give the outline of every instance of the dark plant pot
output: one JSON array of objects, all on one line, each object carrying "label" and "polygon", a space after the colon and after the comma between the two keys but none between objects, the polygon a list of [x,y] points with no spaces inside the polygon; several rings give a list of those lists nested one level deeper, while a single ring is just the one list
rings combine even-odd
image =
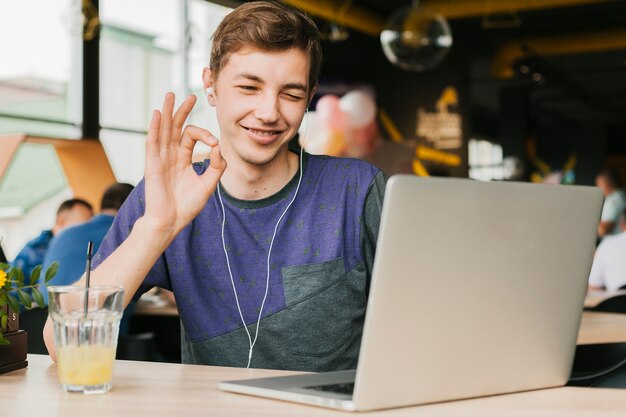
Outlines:
[{"label": "dark plant pot", "polygon": [[6,328],[0,328],[4,336],[11,343],[7,345],[0,345],[0,374],[23,368],[27,366],[27,333],[23,330],[19,330],[19,313],[13,311],[5,305],[1,308],[5,308],[9,319]]},{"label": "dark plant pot", "polygon": [[3,335],[9,340],[10,345],[0,345],[0,374],[23,368],[25,368],[28,364],[27,359],[27,333],[23,329]]}]

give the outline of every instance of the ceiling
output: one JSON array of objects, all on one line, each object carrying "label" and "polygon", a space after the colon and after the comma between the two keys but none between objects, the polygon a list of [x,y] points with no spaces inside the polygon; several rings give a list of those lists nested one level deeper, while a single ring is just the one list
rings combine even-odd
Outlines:
[{"label": "ceiling", "polygon": [[[575,122],[590,122],[612,127],[626,128],[626,0],[615,1],[597,0],[422,0],[418,7],[428,7],[447,17],[452,30],[455,44],[467,57],[470,63],[470,78],[472,86],[472,102],[476,109],[497,115],[499,90],[505,85],[528,86],[530,117],[547,117]],[[304,9],[311,14],[341,21],[348,27],[376,36],[386,20],[395,10],[412,5],[410,0],[283,0]],[[337,20],[337,13],[342,10],[346,11]]]}]

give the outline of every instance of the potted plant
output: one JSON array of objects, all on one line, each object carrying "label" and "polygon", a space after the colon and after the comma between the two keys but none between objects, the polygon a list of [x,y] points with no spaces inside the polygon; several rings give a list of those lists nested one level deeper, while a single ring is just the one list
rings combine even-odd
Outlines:
[{"label": "potted plant", "polygon": [[45,272],[44,281],[40,282],[42,268],[41,264],[34,268],[27,283],[22,269],[5,263],[0,263],[0,374],[27,366],[26,356],[27,352],[27,335],[25,331],[19,329],[19,316],[20,308],[30,309],[37,306],[44,306],[45,302],[41,290],[45,290],[45,286],[55,275],[59,265],[55,262],[50,265]]}]

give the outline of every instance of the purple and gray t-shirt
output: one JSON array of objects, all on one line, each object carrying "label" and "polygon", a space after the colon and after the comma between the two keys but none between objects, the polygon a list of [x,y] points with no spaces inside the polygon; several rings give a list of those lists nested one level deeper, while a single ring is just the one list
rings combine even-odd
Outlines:
[{"label": "purple and gray t-shirt", "polygon": [[[269,290],[250,367],[321,371],[356,368],[384,192],[385,178],[381,170],[363,161],[304,154],[302,182],[296,198],[279,225],[271,253]],[[201,212],[173,241],[148,274],[140,291],[156,286],[174,291],[182,324],[182,362],[227,366],[246,366],[248,357],[249,343],[239,315],[223,249],[221,234],[222,212],[216,192]],[[241,311],[253,338],[259,311],[265,291],[267,271],[267,254],[276,223],[293,196],[299,177],[299,173],[275,195],[260,200],[246,201],[235,199],[222,188],[222,198],[226,212],[225,241]],[[144,185],[142,181],[135,189],[120,211],[94,259],[94,268],[124,241],[135,222],[144,212]],[[206,170],[206,162],[196,167],[199,172]]]}]

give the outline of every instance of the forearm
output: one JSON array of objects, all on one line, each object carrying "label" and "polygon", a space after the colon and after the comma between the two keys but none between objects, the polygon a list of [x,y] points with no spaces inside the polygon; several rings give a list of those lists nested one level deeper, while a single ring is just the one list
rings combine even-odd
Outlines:
[{"label": "forearm", "polygon": [[[126,307],[152,267],[176,235],[169,232],[155,230],[148,225],[144,218],[139,218],[135,224],[131,232],[124,242],[90,274],[90,285],[116,285],[124,288],[124,308]],[[44,328],[44,341],[52,359],[56,361],[54,347],[53,326],[49,317]],[[85,286],[85,275],[73,285]]]},{"label": "forearm", "polygon": [[614,222],[603,221],[599,223],[598,230],[598,234],[601,238],[602,237],[610,233],[610,232],[614,227]]}]

